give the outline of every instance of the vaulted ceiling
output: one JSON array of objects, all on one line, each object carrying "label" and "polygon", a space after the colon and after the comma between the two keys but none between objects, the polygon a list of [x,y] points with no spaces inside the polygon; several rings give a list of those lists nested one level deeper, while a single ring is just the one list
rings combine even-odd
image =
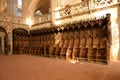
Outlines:
[{"label": "vaulted ceiling", "polygon": [[50,0],[39,0],[38,4],[37,5],[36,10],[40,10],[42,14],[50,13],[49,12],[50,4]]},{"label": "vaulted ceiling", "polygon": [[43,14],[45,14],[49,13],[50,3],[51,0],[32,0],[29,7],[29,12],[28,13],[29,15],[33,15],[37,10],[41,10],[39,11]]}]

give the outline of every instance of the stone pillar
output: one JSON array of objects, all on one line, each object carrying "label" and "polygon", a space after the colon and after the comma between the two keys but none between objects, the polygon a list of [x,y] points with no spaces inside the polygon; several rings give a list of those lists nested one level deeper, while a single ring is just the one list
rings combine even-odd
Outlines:
[{"label": "stone pillar", "polygon": [[2,54],[2,38],[0,36],[0,54]]},{"label": "stone pillar", "polygon": [[[118,58],[120,61],[120,7],[119,5],[118,10],[117,20],[119,31],[118,29],[119,33],[119,47]],[[120,0],[118,0],[119,1],[120,3]]]},{"label": "stone pillar", "polygon": [[[22,4],[22,16],[26,17],[27,16],[27,12],[26,11],[28,8],[28,0],[21,0],[23,1]],[[28,13],[29,13],[29,12],[28,11]]]},{"label": "stone pillar", "polygon": [[111,59],[111,56],[112,52],[111,51],[112,39],[111,26],[110,27],[111,23],[111,14],[106,14],[107,20],[108,21],[107,26],[107,34],[108,32],[107,39],[107,62],[108,64]]},{"label": "stone pillar", "polygon": [[4,43],[4,37],[3,35],[1,39],[2,41],[1,40],[2,44],[1,43],[2,47],[2,54],[5,54],[5,50]]},{"label": "stone pillar", "polygon": [[13,14],[13,0],[7,0],[7,13]]},{"label": "stone pillar", "polygon": [[13,45],[12,36],[12,31],[9,31],[8,34],[8,55],[12,55],[12,49]]},{"label": "stone pillar", "polygon": [[57,0],[50,0],[51,10],[52,23],[53,25],[55,22],[55,10],[58,5],[57,4]]},{"label": "stone pillar", "polygon": [[0,0],[0,11],[4,10],[6,6],[5,5],[5,0]]},{"label": "stone pillar", "polygon": [[1,54],[5,54],[5,42],[4,37],[5,39],[5,33],[4,32],[0,32],[1,44],[0,43],[1,48],[1,52],[0,50]]}]

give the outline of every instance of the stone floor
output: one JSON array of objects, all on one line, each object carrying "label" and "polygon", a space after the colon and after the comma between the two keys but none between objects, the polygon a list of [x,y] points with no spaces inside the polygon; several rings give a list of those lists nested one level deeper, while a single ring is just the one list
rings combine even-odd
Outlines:
[{"label": "stone floor", "polygon": [[95,63],[88,62],[76,63],[72,63],[69,61],[58,59],[48,58],[36,56],[24,55],[10,55],[8,56],[0,56],[0,80],[120,80],[120,61],[116,61],[112,62],[108,65]]}]

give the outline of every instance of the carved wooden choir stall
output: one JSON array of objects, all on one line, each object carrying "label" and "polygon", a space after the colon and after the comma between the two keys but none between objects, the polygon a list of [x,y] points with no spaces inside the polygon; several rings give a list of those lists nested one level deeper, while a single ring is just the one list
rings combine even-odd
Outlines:
[{"label": "carved wooden choir stall", "polygon": [[37,30],[26,31],[22,29],[17,29],[13,30],[13,53],[16,54],[30,54],[44,56],[49,57],[53,57],[64,58],[68,60],[73,59],[80,61],[91,61],[108,63],[110,55],[110,45],[107,45],[111,43],[111,39],[110,20],[110,14],[105,15],[107,16],[102,16],[102,17],[98,19],[96,18],[82,21],[77,21],[70,23],[62,25],[57,26],[53,26],[49,28],[44,28]]}]

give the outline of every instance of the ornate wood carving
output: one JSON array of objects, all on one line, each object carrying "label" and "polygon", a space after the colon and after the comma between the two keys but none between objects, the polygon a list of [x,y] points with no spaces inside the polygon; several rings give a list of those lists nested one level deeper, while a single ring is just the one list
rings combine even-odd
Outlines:
[{"label": "ornate wood carving", "polygon": [[[13,43],[17,44],[13,47],[19,48],[20,53],[25,52],[25,53],[36,54],[47,56],[54,56],[67,58],[72,59],[84,59],[90,61],[100,61],[100,59],[107,62],[109,59],[109,51],[111,44],[111,37],[110,20],[110,16],[108,13],[106,16],[102,17],[99,19],[95,18],[82,21],[83,20],[76,22],[78,21],[76,21],[72,23],[61,25],[49,28],[45,28],[38,30],[31,30],[29,35],[20,31],[17,31],[15,35],[15,39],[19,39],[19,41],[14,40],[16,41]],[[29,51],[25,51],[26,48]],[[24,40],[24,42],[23,44],[22,40]],[[25,35],[27,36],[24,36]],[[24,44],[24,47],[23,45]],[[31,46],[28,46],[29,45]]]}]

